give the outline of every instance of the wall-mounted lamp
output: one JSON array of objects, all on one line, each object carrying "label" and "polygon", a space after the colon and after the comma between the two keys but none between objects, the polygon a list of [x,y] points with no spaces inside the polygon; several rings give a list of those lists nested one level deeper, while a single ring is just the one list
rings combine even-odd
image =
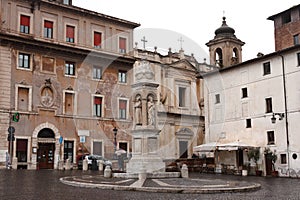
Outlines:
[{"label": "wall-mounted lamp", "polygon": [[277,119],[282,120],[284,117],[284,113],[273,113],[273,116],[271,117],[271,121],[273,124],[276,123],[276,116],[280,117]]}]

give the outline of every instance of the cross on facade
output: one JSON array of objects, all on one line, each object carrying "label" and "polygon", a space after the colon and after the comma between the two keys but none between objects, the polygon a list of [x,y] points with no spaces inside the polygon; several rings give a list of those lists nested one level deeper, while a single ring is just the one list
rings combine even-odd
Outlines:
[{"label": "cross on facade", "polygon": [[143,43],[143,47],[145,50],[145,43],[148,42],[145,37],[144,35],[142,40],[141,38],[141,40]]},{"label": "cross on facade", "polygon": [[180,47],[182,51],[183,41],[184,43],[184,41],[182,37],[179,37],[181,38],[177,40],[180,42]]}]

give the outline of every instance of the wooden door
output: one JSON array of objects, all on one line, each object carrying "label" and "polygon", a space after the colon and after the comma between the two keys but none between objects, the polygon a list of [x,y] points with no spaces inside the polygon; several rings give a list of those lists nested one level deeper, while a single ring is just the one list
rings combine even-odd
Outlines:
[{"label": "wooden door", "polygon": [[38,156],[37,158],[38,166],[39,169],[53,169],[54,167],[54,144],[52,143],[39,143]]}]

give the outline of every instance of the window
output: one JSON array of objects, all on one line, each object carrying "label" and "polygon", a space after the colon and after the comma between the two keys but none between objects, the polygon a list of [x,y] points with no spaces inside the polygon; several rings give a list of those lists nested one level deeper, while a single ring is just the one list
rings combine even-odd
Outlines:
[{"label": "window", "polygon": [[125,71],[119,71],[118,74],[118,81],[121,83],[126,83],[126,76],[127,72]]},{"label": "window", "polygon": [[248,97],[248,93],[247,88],[242,88],[242,98],[244,98]]},{"label": "window", "polygon": [[65,75],[75,76],[75,63],[73,62],[66,61],[65,64]]},{"label": "window", "polygon": [[122,119],[127,119],[127,100],[119,100],[119,118]]},{"label": "window", "polygon": [[101,48],[102,34],[99,32],[94,32],[94,47],[97,48]]},{"label": "window", "polygon": [[271,69],[270,62],[265,62],[267,63],[263,63],[263,73],[264,71],[263,75],[266,75],[271,74]]},{"label": "window", "polygon": [[215,97],[215,104],[221,103],[220,102],[220,94],[216,94]]},{"label": "window", "polygon": [[33,109],[31,108],[32,102],[32,88],[31,86],[21,85],[18,84],[14,87],[16,88],[15,93],[15,100],[16,110],[21,111],[30,111]]},{"label": "window", "polygon": [[184,104],[186,104],[185,100],[186,92],[186,88],[180,87],[179,88],[179,92],[178,90],[179,98],[179,107],[185,107],[186,105]]},{"label": "window", "polygon": [[251,128],[252,127],[252,123],[251,119],[246,119],[246,128]]},{"label": "window", "polygon": [[66,30],[66,42],[74,43],[75,41],[75,27],[73,26],[67,25]]},{"label": "window", "polygon": [[300,66],[300,53],[297,53],[297,58],[298,66]]},{"label": "window", "polygon": [[44,36],[45,38],[49,38],[52,39],[53,37],[53,22],[45,20],[44,23]]},{"label": "window", "polygon": [[70,159],[69,160],[72,164],[73,162],[73,157],[74,153],[73,155],[74,147],[74,141],[69,141],[65,140],[64,143],[64,160]]},{"label": "window", "polygon": [[20,18],[20,32],[22,33],[29,34],[30,32],[30,17],[25,15],[21,15]]},{"label": "window", "polygon": [[291,22],[291,13],[289,12],[285,13],[282,15],[282,24],[285,24]]},{"label": "window", "polygon": [[54,73],[55,71],[55,66],[54,68],[55,63],[55,59],[54,58],[46,57],[42,57],[42,71],[46,72],[50,72]]},{"label": "window", "polygon": [[63,0],[63,4],[67,5],[71,5],[71,0]]},{"label": "window", "polygon": [[273,112],[272,105],[272,98],[267,98],[265,99],[266,105],[266,113],[272,113]]},{"label": "window", "polygon": [[293,36],[294,41],[294,45],[298,45],[299,43],[299,34]]},{"label": "window", "polygon": [[274,131],[267,131],[267,135],[268,145],[272,145],[275,144],[275,138]]},{"label": "window", "polygon": [[103,155],[102,147],[103,145],[101,141],[93,141],[93,154],[98,155]]},{"label": "window", "polygon": [[93,79],[102,79],[102,68],[99,66],[93,66]]},{"label": "window", "polygon": [[74,113],[75,105],[75,93],[72,91],[65,91],[64,94],[64,114],[71,115],[75,114]]},{"label": "window", "polygon": [[19,53],[18,60],[18,67],[21,68],[30,69],[30,54],[23,53]]},{"label": "window", "polygon": [[287,164],[287,155],[285,154],[280,154],[281,165],[282,164]]},{"label": "window", "polygon": [[16,156],[18,160],[18,162],[27,162],[27,152],[28,140],[26,139],[17,139]]},{"label": "window", "polygon": [[122,53],[126,53],[126,38],[124,38],[120,37],[119,40],[119,52]]},{"label": "window", "polygon": [[97,96],[95,96],[94,99],[94,107],[93,112],[94,110],[94,116],[101,117],[102,117],[102,99],[104,98]]}]

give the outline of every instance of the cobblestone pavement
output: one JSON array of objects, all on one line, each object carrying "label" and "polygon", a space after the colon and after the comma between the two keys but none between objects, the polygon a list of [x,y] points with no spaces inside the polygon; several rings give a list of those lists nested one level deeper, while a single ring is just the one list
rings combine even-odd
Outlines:
[{"label": "cobblestone pavement", "polygon": [[[99,176],[99,173],[91,171],[83,172],[75,170],[71,171],[43,170],[38,171],[20,170],[0,170],[0,199],[7,200],[15,199],[19,200],[27,199],[31,200],[50,199],[64,200],[83,199],[97,199],[124,200],[122,199],[135,200],[159,199],[186,200],[203,199],[210,200],[214,199],[219,200],[228,199],[232,200],[239,199],[247,200],[251,199],[269,199],[273,200],[283,199],[296,200],[300,199],[300,179],[284,178],[259,177],[249,176],[246,177],[230,175],[200,174],[198,173],[190,173],[190,179],[208,180],[225,181],[223,182],[233,181],[257,183],[261,184],[261,189],[249,192],[220,193],[212,194],[193,194],[171,193],[128,191],[112,190],[93,188],[82,188],[66,185],[60,182],[59,178],[74,176],[78,177],[87,176]],[[123,184],[131,185],[130,181]],[[156,183],[146,183],[144,184],[158,184]],[[109,179],[107,182],[113,181]]]}]

